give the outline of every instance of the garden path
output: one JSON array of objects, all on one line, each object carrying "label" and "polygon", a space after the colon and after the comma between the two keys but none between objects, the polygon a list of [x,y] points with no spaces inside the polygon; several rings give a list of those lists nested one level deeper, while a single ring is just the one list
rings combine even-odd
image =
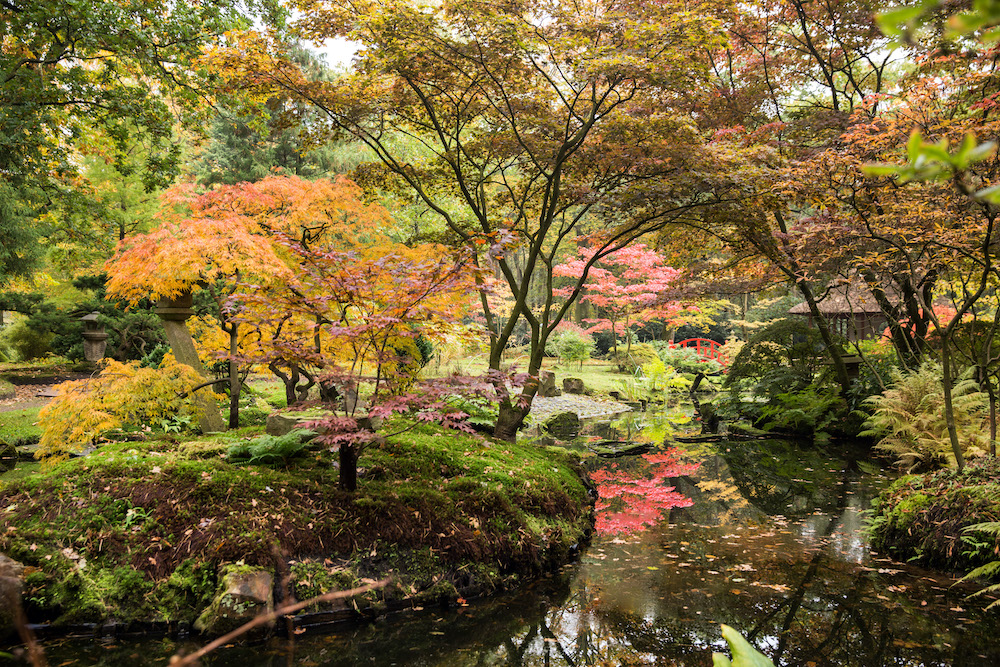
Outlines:
[{"label": "garden path", "polygon": [[531,415],[539,422],[556,413],[569,411],[574,412],[581,418],[607,416],[632,411],[631,407],[625,404],[608,399],[601,399],[587,396],[566,394],[558,397],[536,397],[532,403]]}]

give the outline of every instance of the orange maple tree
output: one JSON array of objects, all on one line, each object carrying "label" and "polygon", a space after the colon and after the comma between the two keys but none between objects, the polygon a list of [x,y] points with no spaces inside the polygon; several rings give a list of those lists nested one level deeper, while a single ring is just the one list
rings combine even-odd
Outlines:
[{"label": "orange maple tree", "polygon": [[290,237],[302,244],[335,243],[343,249],[376,245],[384,239],[379,230],[391,220],[383,207],[363,203],[359,187],[347,179],[309,181],[296,177],[271,177],[257,183],[243,183],[200,193],[191,185],[176,186],[164,195],[159,227],[152,232],[125,239],[106,266],[108,274],[108,295],[134,304],[143,298],[173,298],[200,288],[211,294],[212,315],[228,339],[226,348],[215,353],[229,360],[230,426],[235,426],[238,420],[240,346],[243,341],[240,324],[232,315],[238,307],[231,299],[239,284],[249,282],[262,287],[287,284],[293,273],[296,260],[283,243]]}]

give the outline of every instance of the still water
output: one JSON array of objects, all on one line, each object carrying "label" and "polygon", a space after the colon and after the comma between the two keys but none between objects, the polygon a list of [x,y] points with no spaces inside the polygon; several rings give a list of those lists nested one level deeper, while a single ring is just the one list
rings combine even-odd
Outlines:
[{"label": "still water", "polygon": [[[656,516],[638,530],[628,522],[605,521],[579,561],[521,591],[457,608],[432,608],[396,613],[367,624],[336,627],[324,635],[310,631],[293,638],[222,650],[203,664],[220,666],[279,665],[575,666],[580,665],[711,665],[711,651],[724,649],[718,624],[725,623],[738,629],[779,665],[996,665],[1000,663],[1000,614],[981,611],[987,602],[965,599],[974,588],[953,586],[954,578],[892,561],[869,551],[862,531],[864,511],[887,479],[846,452],[832,458],[789,442],[771,441],[657,444],[675,434],[683,412],[658,419],[631,417],[599,425],[572,445],[582,452],[601,451],[601,441],[647,441],[654,446],[650,457],[590,458],[586,461],[619,488],[653,476],[674,490],[658,508],[623,494],[606,511],[621,516]],[[158,639],[139,643],[62,641],[46,645],[50,665],[165,665],[174,652],[195,650],[197,644]]]}]

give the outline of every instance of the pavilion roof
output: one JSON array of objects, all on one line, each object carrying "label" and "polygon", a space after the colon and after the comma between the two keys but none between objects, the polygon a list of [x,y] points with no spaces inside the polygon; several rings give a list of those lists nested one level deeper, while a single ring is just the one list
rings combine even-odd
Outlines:
[{"label": "pavilion roof", "polygon": [[[882,312],[872,292],[858,283],[849,283],[831,287],[817,304],[821,313],[826,315],[847,314],[876,314]],[[807,302],[803,302],[789,309],[788,314],[805,315],[810,315]],[[890,300],[895,301],[895,295],[887,290],[887,295]]]}]

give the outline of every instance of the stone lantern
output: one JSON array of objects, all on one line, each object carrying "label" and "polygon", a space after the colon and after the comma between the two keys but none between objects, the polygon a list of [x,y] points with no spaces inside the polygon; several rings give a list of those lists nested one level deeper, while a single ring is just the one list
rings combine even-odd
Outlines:
[{"label": "stone lantern", "polygon": [[184,322],[195,314],[193,308],[193,297],[192,292],[188,291],[172,298],[161,298],[158,303],[154,311],[163,321]]},{"label": "stone lantern", "polygon": [[80,318],[84,327],[82,335],[84,339],[84,353],[85,359],[89,362],[95,363],[104,358],[109,335],[104,330],[103,326],[98,322],[99,312],[92,312]]},{"label": "stone lantern", "polygon": [[[154,311],[162,321],[165,333],[175,358],[178,362],[192,367],[205,378],[206,374],[201,363],[192,337],[185,321],[194,315],[192,291],[187,291],[173,298],[161,298]],[[196,391],[193,399],[202,409],[200,424],[203,432],[218,432],[226,430],[216,403]]]}]

